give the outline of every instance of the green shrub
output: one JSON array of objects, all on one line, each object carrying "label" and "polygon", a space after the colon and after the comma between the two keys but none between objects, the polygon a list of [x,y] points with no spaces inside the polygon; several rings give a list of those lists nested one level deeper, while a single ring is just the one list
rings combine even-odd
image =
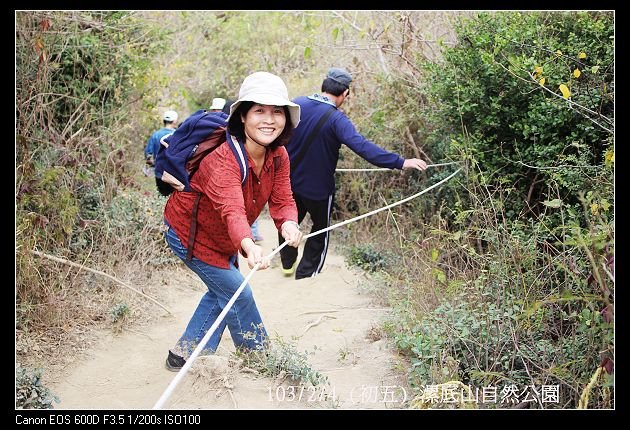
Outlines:
[{"label": "green shrub", "polygon": [[383,253],[377,250],[370,244],[363,245],[354,246],[350,249],[349,262],[369,272],[375,272],[385,268],[388,263],[388,259],[383,254]]},{"label": "green shrub", "polygon": [[53,402],[59,403],[61,401],[47,388],[41,383],[42,373],[42,369],[27,369],[18,365],[16,369],[16,408],[21,409],[53,409]]},{"label": "green shrub", "polygon": [[122,321],[130,314],[130,309],[126,303],[118,303],[111,309],[110,313],[112,322],[115,323]]},{"label": "green shrub", "polygon": [[[440,157],[474,160],[468,175],[478,175],[492,191],[496,185],[510,184],[510,193],[500,196],[507,217],[512,218],[522,213],[539,214],[545,210],[543,202],[558,198],[566,205],[579,205],[578,191],[596,188],[593,178],[604,162],[604,153],[612,144],[614,108],[614,65],[613,14],[604,12],[499,12],[478,14],[472,19],[463,21],[457,28],[459,43],[453,47],[444,48],[444,61],[426,66],[432,77],[428,89],[438,108],[429,113],[437,126],[431,142],[449,142],[448,146],[437,144],[436,149],[444,152]],[[561,96],[560,85],[566,85],[571,91],[570,101]]]}]

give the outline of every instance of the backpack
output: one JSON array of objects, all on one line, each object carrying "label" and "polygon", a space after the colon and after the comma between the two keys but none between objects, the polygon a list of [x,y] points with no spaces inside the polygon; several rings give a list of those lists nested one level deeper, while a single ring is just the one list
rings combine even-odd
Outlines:
[{"label": "backpack", "polygon": [[189,117],[172,133],[162,137],[160,148],[155,159],[155,175],[157,188],[162,195],[167,196],[175,191],[196,193],[196,197],[192,212],[186,259],[191,262],[197,226],[197,212],[202,193],[190,189],[190,180],[199,167],[202,159],[225,142],[229,145],[239,165],[241,173],[241,186],[246,183],[248,167],[244,146],[226,132],[227,124],[226,120],[228,116],[222,112],[209,112],[202,109],[197,111]]},{"label": "backpack", "polygon": [[155,171],[156,185],[160,193],[166,197],[175,191],[191,192],[190,181],[193,175],[197,170],[203,158],[227,140],[239,164],[241,172],[241,183],[245,184],[247,173],[247,159],[244,153],[244,148],[234,138],[228,139],[226,131],[227,124],[226,120],[228,116],[222,112],[211,112],[201,109],[191,115],[172,133],[162,137],[160,148],[155,158]]}]

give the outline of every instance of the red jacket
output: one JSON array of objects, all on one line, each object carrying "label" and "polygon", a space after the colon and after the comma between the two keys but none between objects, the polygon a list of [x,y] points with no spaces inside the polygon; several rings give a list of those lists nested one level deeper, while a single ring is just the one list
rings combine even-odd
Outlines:
[{"label": "red jacket", "polygon": [[[245,185],[241,187],[241,175],[238,164],[228,145],[224,143],[202,160],[197,171],[193,176],[191,182],[192,189],[203,193],[198,209],[197,218],[197,231],[193,251],[193,256],[208,264],[226,269],[230,266],[227,259],[241,249],[241,240],[246,237],[252,238],[250,225],[254,222],[268,201],[270,214],[278,230],[285,221],[297,221],[297,209],[292,196],[289,176],[290,172],[289,158],[285,147],[267,149],[263,168],[259,178],[253,171],[254,162],[248,154],[249,169]],[[168,199],[164,213],[165,218],[174,230],[184,246],[187,247],[193,204],[197,193],[175,192]],[[280,157],[279,168],[274,170],[274,157]]]}]

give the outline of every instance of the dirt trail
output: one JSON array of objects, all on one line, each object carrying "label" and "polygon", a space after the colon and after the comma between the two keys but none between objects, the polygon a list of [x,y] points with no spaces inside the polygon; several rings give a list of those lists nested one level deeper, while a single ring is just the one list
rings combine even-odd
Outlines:
[{"label": "dirt trail", "polygon": [[[271,337],[279,336],[286,341],[298,335],[297,348],[300,352],[317,350],[308,358],[312,368],[327,376],[331,384],[324,390],[335,395],[334,399],[321,397],[321,392],[310,388],[294,387],[294,383],[261,376],[238,368],[232,354],[234,348],[227,328],[216,356],[199,357],[165,405],[165,409],[265,409],[326,408],[357,409],[401,407],[402,392],[399,387],[405,384],[392,368],[396,360],[385,341],[372,334],[387,310],[373,305],[357,286],[360,278],[346,267],[342,257],[333,253],[331,249],[327,257],[325,270],[317,277],[297,281],[283,276],[279,268],[279,257],[274,258],[271,268],[256,273],[250,283],[264,322]],[[151,409],[176,374],[165,369],[164,362],[168,350],[175,342],[185,327],[205,288],[201,281],[185,268],[171,273],[160,299],[175,315],[156,318],[151,325],[126,331],[117,335],[110,332],[102,333],[102,339],[86,358],[71,365],[50,389],[62,400],[55,409]],[[265,239],[261,244],[268,253],[277,245],[274,227],[270,218],[261,217],[260,228]],[[242,260],[245,274],[249,270]]]}]

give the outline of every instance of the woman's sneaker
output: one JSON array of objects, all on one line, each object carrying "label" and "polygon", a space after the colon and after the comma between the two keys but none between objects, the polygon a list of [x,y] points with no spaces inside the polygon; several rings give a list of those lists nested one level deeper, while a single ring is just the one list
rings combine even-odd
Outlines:
[{"label": "woman's sneaker", "polygon": [[186,362],[184,358],[173,353],[169,350],[169,353],[165,363],[166,369],[170,370],[171,371],[177,372],[183,367]]}]

